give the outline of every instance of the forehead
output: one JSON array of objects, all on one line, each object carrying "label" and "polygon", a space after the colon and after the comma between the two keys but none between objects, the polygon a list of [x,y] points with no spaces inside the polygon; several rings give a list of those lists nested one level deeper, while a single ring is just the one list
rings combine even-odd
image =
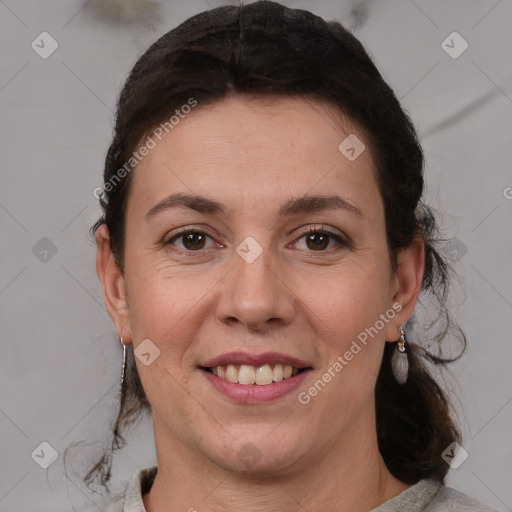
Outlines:
[{"label": "forehead", "polygon": [[[206,106],[198,105],[167,133],[163,132],[161,141],[154,137],[156,144],[135,168],[129,203],[131,209],[137,212],[137,216],[144,216],[151,207],[168,195],[175,191],[213,197],[236,210],[240,208],[262,208],[283,202],[292,197],[308,194],[321,195],[336,193],[365,210],[374,210],[380,199],[374,177],[373,162],[371,152],[362,135],[347,118],[341,118],[324,102],[294,98],[249,98],[242,96],[231,96]],[[344,140],[355,135],[366,147],[355,160],[349,160],[339,147]]]}]

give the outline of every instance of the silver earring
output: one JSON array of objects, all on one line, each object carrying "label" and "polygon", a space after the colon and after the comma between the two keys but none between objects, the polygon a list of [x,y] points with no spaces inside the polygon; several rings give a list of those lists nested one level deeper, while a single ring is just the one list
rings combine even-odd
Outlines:
[{"label": "silver earring", "polygon": [[126,367],[126,360],[127,346],[123,341],[122,337],[121,336],[120,341],[123,346],[123,359],[122,364],[121,379],[120,394],[122,394],[122,387],[125,379]]},{"label": "silver earring", "polygon": [[392,368],[393,373],[396,380],[399,384],[403,384],[407,381],[408,373],[408,368],[409,366],[407,353],[405,349],[405,344],[406,340],[405,333],[403,326],[399,326],[400,338],[397,343],[396,349],[393,353],[391,362]]}]

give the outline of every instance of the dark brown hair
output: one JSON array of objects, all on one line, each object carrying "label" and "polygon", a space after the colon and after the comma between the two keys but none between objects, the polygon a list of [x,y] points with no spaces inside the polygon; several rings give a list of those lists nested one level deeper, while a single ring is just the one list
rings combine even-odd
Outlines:
[{"label": "dark brown hair", "polygon": [[[449,401],[428,368],[427,362],[441,366],[460,357],[465,350],[466,338],[449,313],[447,305],[450,263],[439,247],[438,229],[433,212],[421,199],[424,188],[422,150],[412,122],[358,39],[336,21],[328,22],[306,10],[292,9],[270,1],[259,1],[248,5],[220,7],[195,15],[161,37],[138,59],[125,84],[118,100],[114,136],[106,157],[104,172],[105,190],[100,199],[103,215],[91,228],[92,236],[103,222],[109,229],[111,248],[120,269],[124,274],[125,215],[133,173],[125,172],[122,180],[113,181],[122,168],[126,169],[134,153],[151,131],[194,97],[200,108],[233,93],[262,97],[294,97],[326,102],[341,116],[347,116],[364,136],[374,158],[378,186],[384,203],[387,240],[393,271],[397,271],[397,254],[419,234],[425,240],[425,267],[420,298],[430,297],[429,308],[439,310],[435,327],[442,326],[433,338],[439,349],[437,355],[423,348],[418,340],[407,345],[410,368],[407,382],[400,386],[392,376],[390,361],[395,345],[387,342],[375,389],[378,447],[388,468],[400,480],[412,484],[423,478],[433,478],[443,483],[449,467],[440,454],[454,441],[460,442],[461,434],[452,419]],[[120,411],[115,421],[111,446],[91,469],[84,479],[88,486],[96,478],[108,490],[113,452],[126,444],[121,432],[150,406],[141,384],[133,357],[133,347],[129,345],[127,375],[121,397]],[[450,331],[465,345],[457,358],[441,358],[441,343]],[[423,332],[431,332],[434,322]]]}]

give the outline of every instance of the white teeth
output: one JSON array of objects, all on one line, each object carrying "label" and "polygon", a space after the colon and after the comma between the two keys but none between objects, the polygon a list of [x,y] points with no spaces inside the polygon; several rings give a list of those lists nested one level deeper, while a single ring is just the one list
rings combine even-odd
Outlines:
[{"label": "white teeth", "polygon": [[277,364],[274,366],[273,373],[273,381],[278,382],[282,380],[283,380],[283,365],[281,364]]},{"label": "white teeth", "polygon": [[236,383],[238,382],[238,373],[239,373],[237,369],[234,365],[228,365],[226,370],[225,377],[229,382]]},{"label": "white teeth", "polygon": [[261,366],[257,369],[255,382],[259,385],[267,385],[273,383],[273,373],[270,365],[266,364],[263,366]]},{"label": "white teeth", "polygon": [[233,383],[237,383],[247,385],[253,384],[262,385],[268,385],[296,375],[299,371],[299,369],[290,365],[277,364],[273,365],[266,364],[256,367],[249,365],[238,365],[230,364],[228,365],[221,365],[211,368],[212,373],[218,377]]},{"label": "white teeth", "polygon": [[254,367],[246,365],[241,365],[238,374],[238,382],[241,384],[254,384],[256,376],[256,371],[255,373]]}]

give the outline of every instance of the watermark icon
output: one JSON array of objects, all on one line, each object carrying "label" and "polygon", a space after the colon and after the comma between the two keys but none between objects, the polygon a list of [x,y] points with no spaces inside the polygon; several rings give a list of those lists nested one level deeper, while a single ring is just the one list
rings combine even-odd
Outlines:
[{"label": "watermark icon", "polygon": [[511,200],[512,198],[512,186],[507,186],[509,187],[505,187],[503,191],[503,194],[506,199]]},{"label": "watermark icon", "polygon": [[102,198],[106,192],[111,192],[122,179],[134,169],[136,165],[142,161],[144,157],[148,155],[150,151],[156,147],[157,143],[154,138],[158,139],[158,141],[162,141],[164,133],[168,134],[179,124],[180,120],[185,118],[198,103],[192,96],[186,104],[175,110],[175,115],[171,116],[168,120],[162,123],[153,130],[151,135],[147,137],[145,142],[140,146],[138,150],[134,151],[128,161],[112,176],[109,179],[102,187],[96,187],[93,192],[94,197],[98,199]]},{"label": "watermark icon", "polygon": [[339,144],[338,148],[341,153],[350,161],[355,161],[365,150],[365,146],[363,142],[354,134],[350,134]]},{"label": "watermark icon", "polygon": [[242,461],[247,468],[251,467],[262,458],[262,452],[251,442],[247,442],[249,443],[244,444],[237,453],[237,457]]},{"label": "watermark icon", "polygon": [[58,454],[56,450],[47,442],[43,441],[35,448],[31,454],[32,459],[43,469],[47,469],[58,458]]},{"label": "watermark icon", "polygon": [[247,237],[237,246],[236,251],[247,263],[251,263],[256,260],[263,251],[263,249],[259,243],[252,237]]},{"label": "watermark icon", "polygon": [[457,32],[455,31],[448,35],[446,39],[442,40],[441,47],[452,59],[457,59],[466,51],[469,46],[468,42]]},{"label": "watermark icon", "polygon": [[43,263],[47,263],[58,251],[57,247],[50,239],[46,237],[42,237],[32,248],[32,253]]},{"label": "watermark icon", "polygon": [[[304,405],[310,403],[311,399],[324,389],[329,382],[340,373],[345,366],[354,358],[354,356],[361,352],[362,348],[354,339],[349,349],[343,355],[339,355],[334,363],[322,374],[321,378],[317,379],[313,385],[309,387],[307,391],[303,391],[298,394],[297,398],[299,402]],[[385,328],[387,323],[395,317],[397,312],[402,311],[402,305],[398,303],[394,303],[390,309],[380,315],[379,320],[376,321],[373,326],[366,328],[358,334],[357,339],[362,345],[366,346],[368,342],[368,335],[372,338]]]},{"label": "watermark icon", "polygon": [[468,458],[468,452],[460,445],[456,442],[452,442],[442,453],[442,458],[449,464],[451,468],[456,469]]},{"label": "watermark icon", "polygon": [[160,356],[160,349],[149,339],[145,339],[140,343],[134,351],[134,355],[146,366],[148,366],[153,363],[156,358]]},{"label": "watermark icon", "polygon": [[44,31],[40,34],[33,40],[31,44],[31,48],[43,59],[47,59],[56,51],[58,47],[58,43],[49,33]]},{"label": "watermark icon", "polygon": [[468,252],[468,248],[461,240],[456,237],[449,240],[444,244],[442,248],[448,258],[454,263],[458,261]]}]

